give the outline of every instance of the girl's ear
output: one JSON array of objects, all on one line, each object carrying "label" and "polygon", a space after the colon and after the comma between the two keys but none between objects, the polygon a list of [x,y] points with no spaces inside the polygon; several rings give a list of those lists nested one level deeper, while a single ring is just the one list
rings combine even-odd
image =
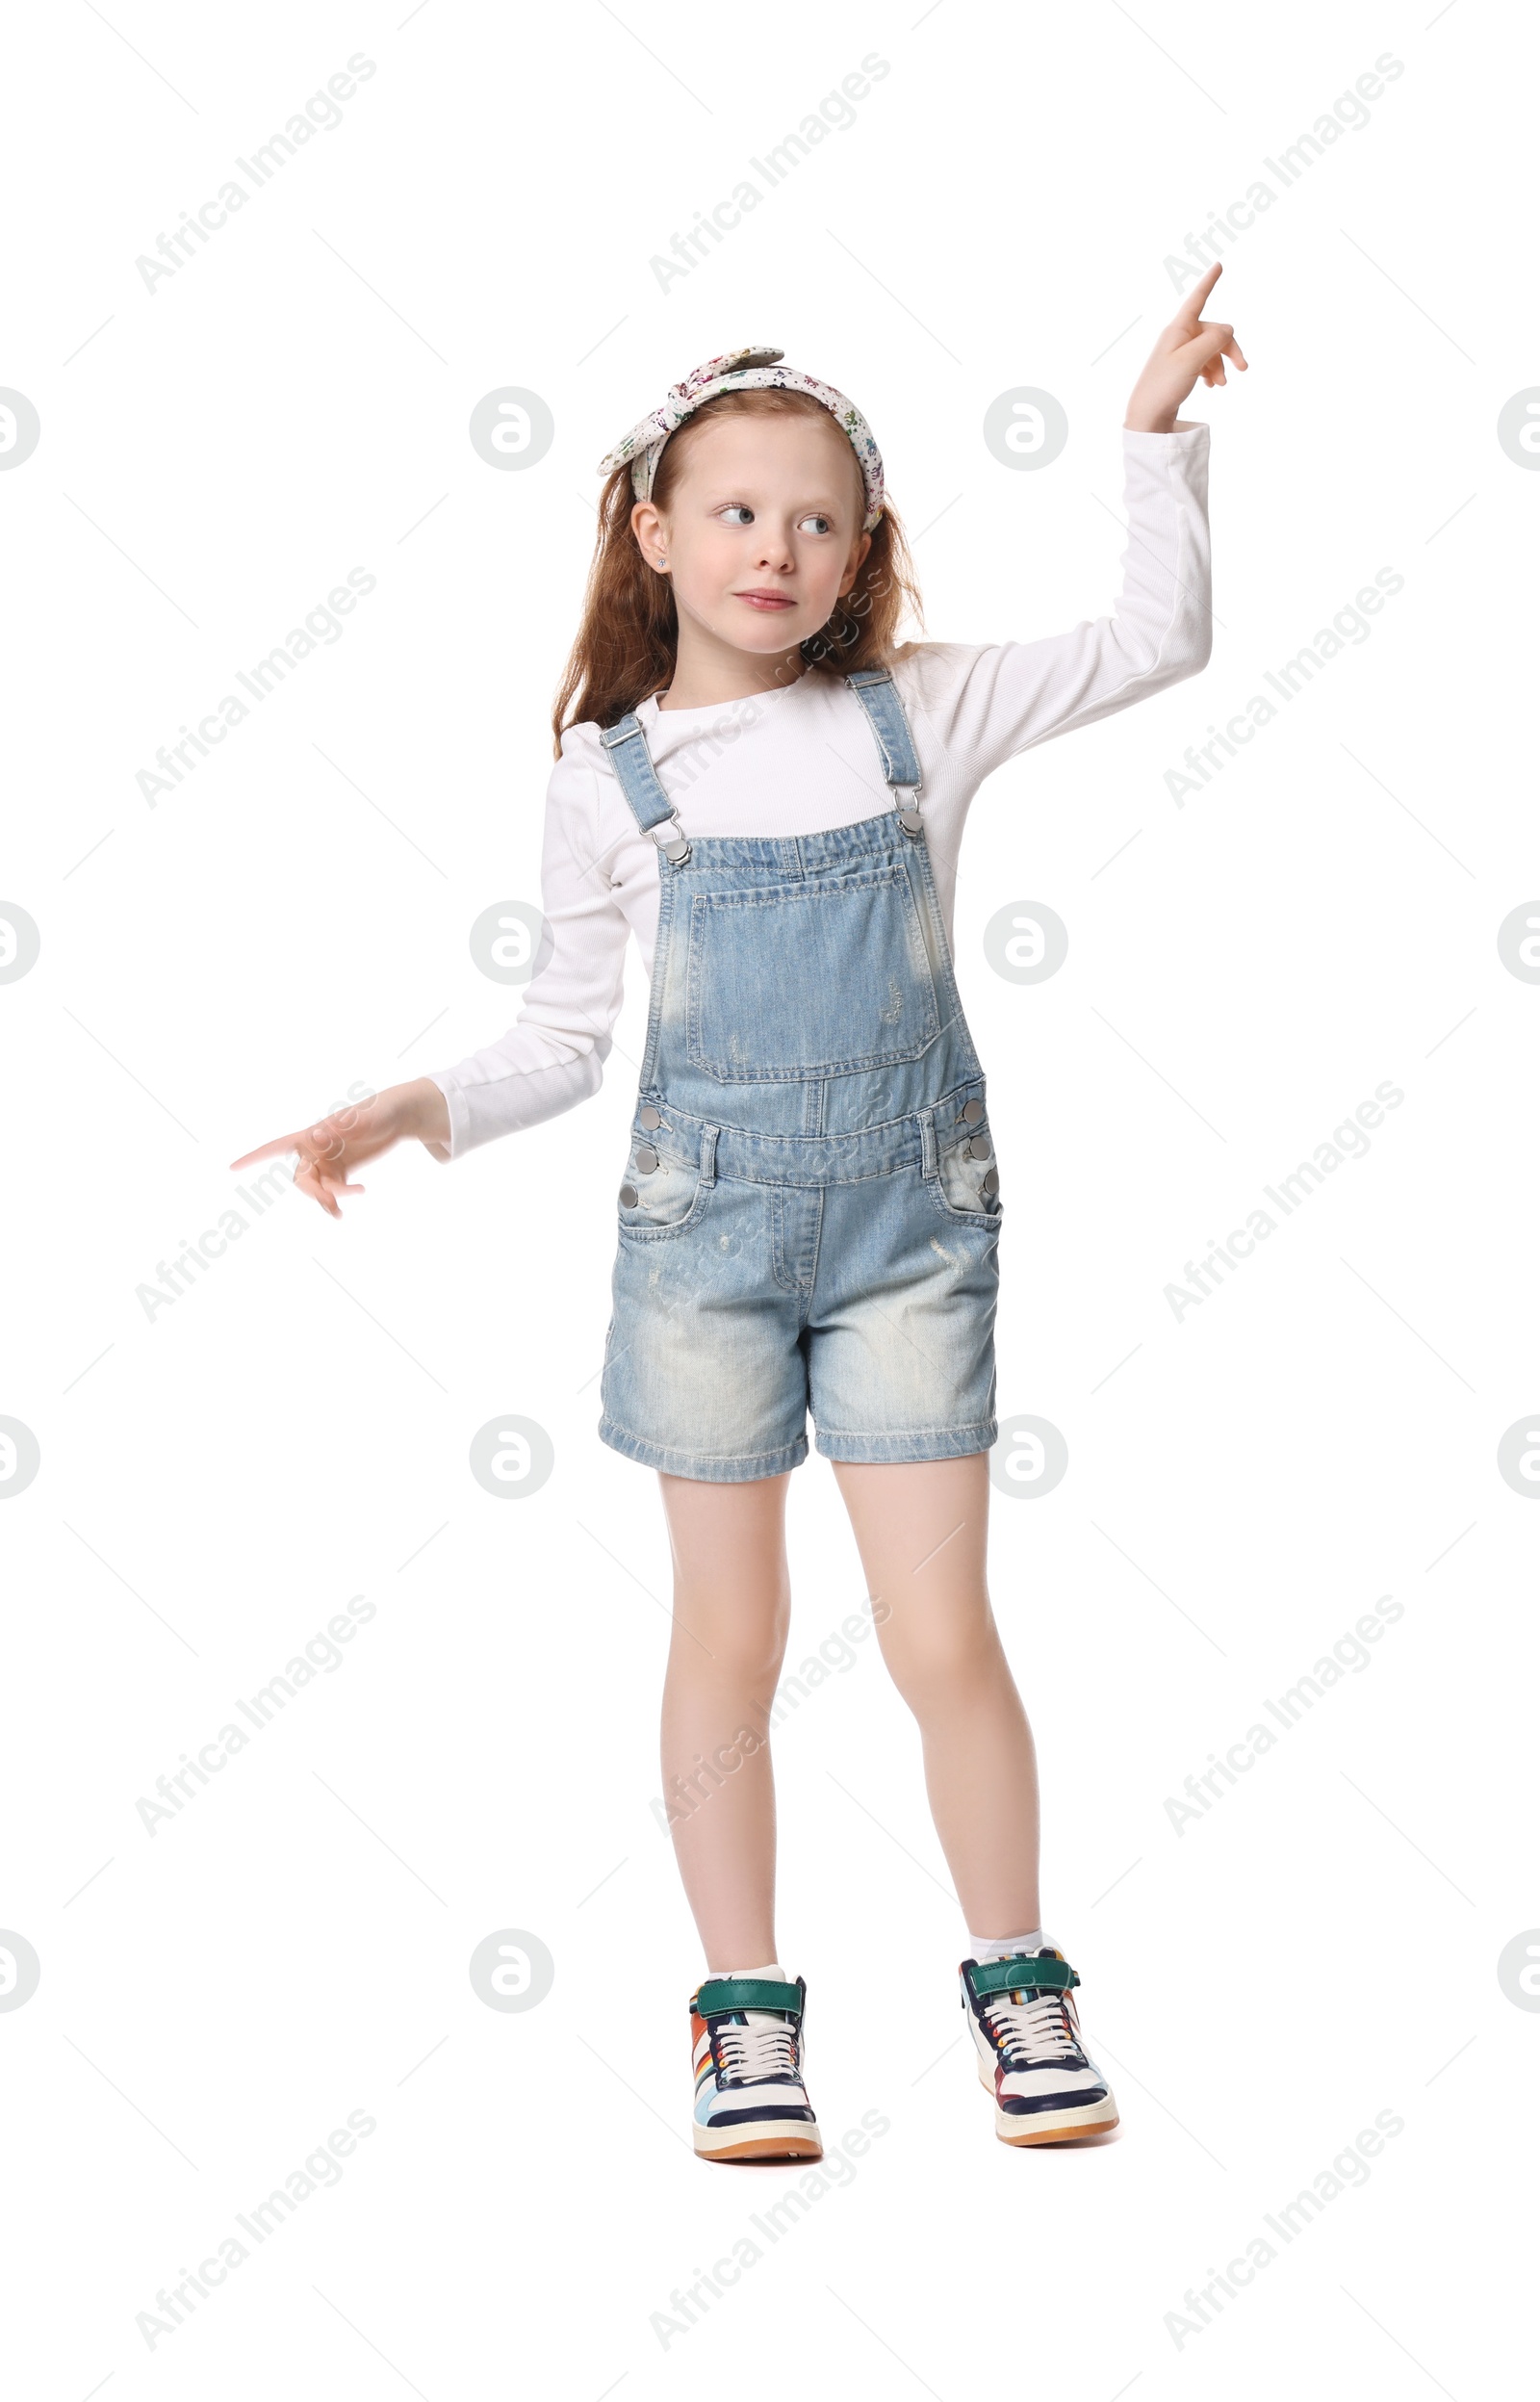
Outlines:
[{"label": "girl's ear", "polygon": [[870,533],[863,532],[854,550],[848,566],[838,587],[838,597],[842,597],[849,592],[871,547],[872,537]]},{"label": "girl's ear", "polygon": [[635,503],[630,513],[631,529],[644,558],[654,569],[666,566],[668,545],[665,527],[659,511],[651,500]]}]

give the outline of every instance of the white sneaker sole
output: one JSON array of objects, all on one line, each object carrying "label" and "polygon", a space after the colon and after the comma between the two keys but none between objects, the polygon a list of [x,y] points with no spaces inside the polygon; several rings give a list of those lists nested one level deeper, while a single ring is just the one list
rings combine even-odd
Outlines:
[{"label": "white sneaker sole", "polygon": [[694,2150],[700,2157],[721,2161],[792,2159],[817,2159],[823,2157],[823,2147],[815,2122],[792,2122],[768,2120],[745,2122],[716,2131],[692,2121]]},{"label": "white sneaker sole", "polygon": [[[1017,2148],[1065,2141],[1106,2131],[1119,2124],[1119,2116],[1111,2091],[1101,2102],[1033,2113],[1029,2118],[994,2106],[995,2132],[998,2139]],[[977,2062],[980,2082],[994,2096],[994,2074],[981,2059]]]}]

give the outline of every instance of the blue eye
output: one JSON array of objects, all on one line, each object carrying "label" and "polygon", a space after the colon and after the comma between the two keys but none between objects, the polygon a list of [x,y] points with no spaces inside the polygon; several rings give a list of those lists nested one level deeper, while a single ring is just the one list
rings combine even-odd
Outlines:
[{"label": "blue eye", "polygon": [[744,522],[752,522],[753,512],[746,504],[727,504],[726,508],[722,513],[730,519],[734,511],[739,511]]},{"label": "blue eye", "polygon": [[[810,514],[814,517],[820,529],[827,532],[833,530],[833,521],[821,513],[815,512]],[[811,521],[805,519],[804,524]]]}]

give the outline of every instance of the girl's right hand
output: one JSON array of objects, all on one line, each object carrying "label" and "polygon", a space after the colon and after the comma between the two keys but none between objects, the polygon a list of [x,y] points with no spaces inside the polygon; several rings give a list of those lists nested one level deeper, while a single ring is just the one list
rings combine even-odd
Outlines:
[{"label": "girl's right hand", "polygon": [[1127,430],[1173,432],[1178,411],[1199,377],[1209,387],[1225,386],[1224,359],[1229,358],[1243,373],[1249,368],[1231,324],[1204,320],[1200,313],[1223,269],[1216,260],[1181,302],[1170,323],[1162,331],[1132,393],[1124,422]]},{"label": "girl's right hand", "polygon": [[350,1104],[304,1129],[272,1140],[229,1164],[241,1170],[264,1158],[292,1151],[298,1155],[294,1183],[335,1218],[341,1217],[340,1196],[365,1192],[366,1186],[348,1181],[349,1172],[404,1139],[418,1139],[441,1161],[449,1160],[449,1127],[448,1106],[440,1087],[428,1077],[386,1089],[366,1101]]}]

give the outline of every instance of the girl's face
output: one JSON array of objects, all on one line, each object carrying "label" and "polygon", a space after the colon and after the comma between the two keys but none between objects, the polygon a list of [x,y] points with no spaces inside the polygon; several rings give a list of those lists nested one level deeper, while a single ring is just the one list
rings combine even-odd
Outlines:
[{"label": "girl's face", "polygon": [[691,439],[665,515],[649,501],[636,504],[630,520],[644,556],[654,569],[662,555],[673,583],[682,637],[688,627],[732,648],[768,659],[783,655],[826,625],[837,599],[849,592],[871,543],[860,528],[866,505],[860,470],[849,444],[834,421],[799,415],[726,417],[703,424]]}]

